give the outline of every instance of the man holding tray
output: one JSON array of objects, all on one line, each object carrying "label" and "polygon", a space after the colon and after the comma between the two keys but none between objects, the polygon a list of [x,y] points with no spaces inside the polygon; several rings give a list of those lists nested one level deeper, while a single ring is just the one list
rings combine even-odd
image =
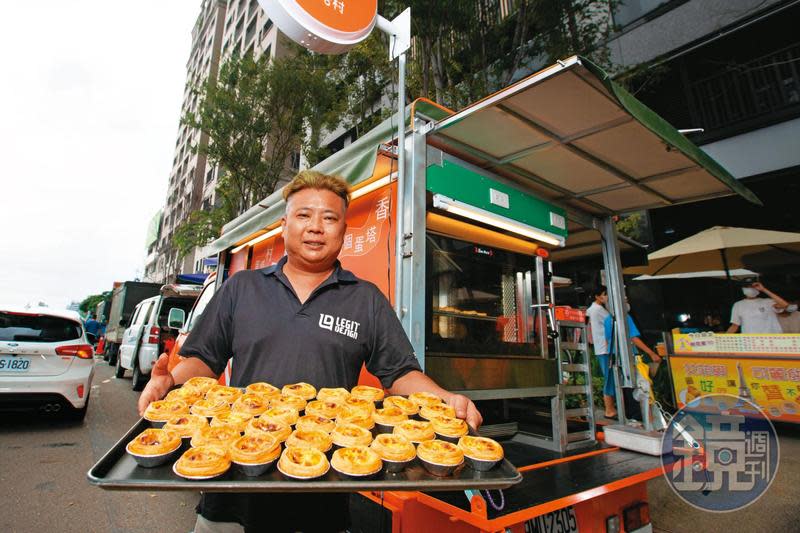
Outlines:
[{"label": "man holding tray", "polygon": [[[283,189],[287,207],[281,222],[287,255],[276,265],[260,270],[238,272],[221,286],[180,350],[185,358],[169,373],[166,355],[162,355],[152,371],[151,379],[138,401],[141,414],[150,402],[164,397],[173,386],[195,376],[219,377],[229,358],[233,357],[231,385],[241,387],[263,380],[279,387],[287,383],[307,382],[317,387],[343,387],[349,389],[355,386],[363,363],[391,394],[402,395],[424,391],[436,394],[456,409],[457,416],[476,428],[483,422],[480,414],[469,398],[446,391],[421,372],[414,351],[387,299],[376,286],[343,269],[337,260],[346,232],[345,214],[349,201],[348,187],[344,179],[304,170]],[[347,494],[258,494],[204,493],[200,501],[195,533],[218,531],[282,531],[344,531],[347,526]]]}]

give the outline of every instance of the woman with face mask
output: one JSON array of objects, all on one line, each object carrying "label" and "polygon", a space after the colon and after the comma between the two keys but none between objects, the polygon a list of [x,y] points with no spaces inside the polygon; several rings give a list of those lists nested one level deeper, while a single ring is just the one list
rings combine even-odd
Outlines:
[{"label": "woman with face mask", "polygon": [[[735,303],[732,308],[731,323],[727,333],[745,333],[764,334],[783,333],[777,314],[788,307],[788,302],[765,287],[759,282],[754,282],[741,288],[745,298]],[[758,297],[763,292],[768,298]]]}]

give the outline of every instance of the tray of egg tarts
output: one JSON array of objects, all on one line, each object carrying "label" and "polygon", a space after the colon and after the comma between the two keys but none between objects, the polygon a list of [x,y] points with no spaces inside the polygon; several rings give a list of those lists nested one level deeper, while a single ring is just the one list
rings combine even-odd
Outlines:
[{"label": "tray of egg tarts", "polygon": [[246,492],[343,492],[385,490],[425,490],[504,489],[520,481],[522,476],[505,457],[501,443],[476,435],[463,420],[456,418],[453,408],[433,394],[421,392],[406,396],[386,396],[382,389],[359,385],[348,391],[342,388],[317,388],[307,383],[288,384],[280,387],[261,382],[242,388],[225,386],[210,378],[192,378],[179,388],[172,390],[163,400],[152,402],[140,420],[87,472],[90,483],[112,490],[178,490]]}]

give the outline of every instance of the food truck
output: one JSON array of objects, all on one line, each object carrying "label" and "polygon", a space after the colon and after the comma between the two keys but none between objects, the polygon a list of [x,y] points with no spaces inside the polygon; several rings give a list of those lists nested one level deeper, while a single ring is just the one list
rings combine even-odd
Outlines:
[{"label": "food truck", "polygon": [[[524,479],[506,491],[412,492],[363,492],[353,497],[355,530],[408,531],[637,531],[649,529],[646,482],[662,473],[658,458],[604,445],[594,424],[585,326],[581,316],[563,312],[556,314],[551,281],[560,261],[602,253],[609,292],[609,305],[618,317],[625,311],[619,248],[635,245],[615,232],[615,217],[623,213],[735,194],[757,203],[758,199],[712,159],[587,60],[578,56],[560,61],[456,113],[422,98],[316,166],[315,170],[344,177],[353,189],[341,259],[343,267],[376,284],[392,302],[424,371],[444,387],[474,399],[486,420],[480,433],[498,439]],[[275,263],[285,254],[279,224],[285,205],[279,190],[225,226],[221,237],[206,247],[207,254],[219,256],[219,283],[242,269],[259,269]],[[634,366],[624,320],[614,331],[621,350],[616,370],[620,386],[635,386]],[[394,133],[400,119],[406,123],[405,143],[399,147]],[[400,174],[396,156],[403,149],[406,163]],[[362,382],[375,385],[377,380],[362,371]]]}]

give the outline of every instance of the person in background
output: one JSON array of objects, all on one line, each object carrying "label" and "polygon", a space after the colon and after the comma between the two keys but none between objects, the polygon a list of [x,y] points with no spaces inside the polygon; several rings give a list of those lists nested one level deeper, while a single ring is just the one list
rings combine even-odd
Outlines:
[{"label": "person in background", "polygon": [[615,403],[615,393],[613,382],[609,380],[610,370],[610,360],[607,340],[604,327],[605,320],[610,314],[605,306],[608,300],[607,290],[605,286],[600,285],[590,294],[593,300],[586,312],[589,322],[589,339],[592,343],[603,375],[604,383],[603,392],[604,414],[605,418],[617,418],[617,413]]},{"label": "person in background", "polygon": [[[759,282],[747,279],[742,289],[745,298],[736,302],[732,307],[731,324],[726,332],[731,333],[774,334],[783,332],[777,314],[788,307],[788,302],[776,294],[772,292]],[[768,298],[758,297],[763,292]]]},{"label": "person in background", "polygon": [[[663,359],[654,351],[641,339],[641,334],[630,316],[627,312],[625,315],[628,332],[628,337],[636,348],[642,353],[648,356],[652,362],[660,363]],[[605,335],[608,340],[609,346],[609,354],[612,355],[615,353],[614,341],[614,324],[615,326],[614,316],[609,314],[604,323],[604,327]],[[615,386],[613,373],[609,372],[610,387],[613,392]]]},{"label": "person in background", "polygon": [[787,302],[789,305],[783,309],[777,314],[777,318],[784,334],[796,334],[800,333],[800,312],[798,312],[798,300],[792,300]]},{"label": "person in background", "polygon": [[86,333],[90,336],[90,340],[94,345],[98,340],[101,328],[101,324],[95,319],[94,314],[90,312],[87,316],[84,326]]}]

